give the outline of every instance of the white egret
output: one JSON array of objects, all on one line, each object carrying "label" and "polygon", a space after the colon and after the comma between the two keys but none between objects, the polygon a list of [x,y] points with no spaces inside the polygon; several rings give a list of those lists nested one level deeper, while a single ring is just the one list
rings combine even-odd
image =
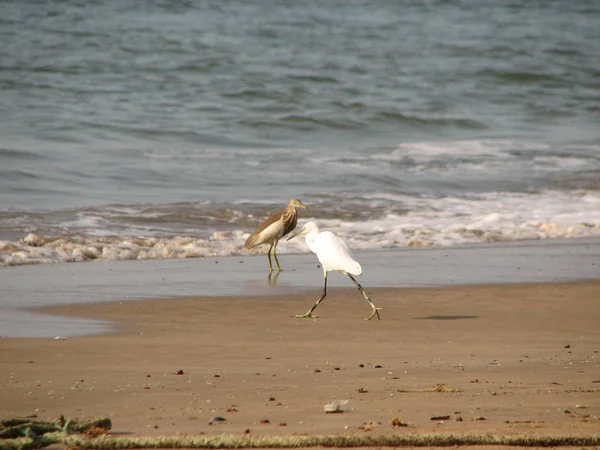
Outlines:
[{"label": "white egret", "polygon": [[307,209],[305,205],[300,201],[295,199],[290,199],[286,208],[271,215],[261,223],[253,233],[247,238],[244,248],[249,250],[258,245],[266,243],[271,244],[267,255],[271,273],[273,270],[271,259],[271,251],[272,249],[279,273],[282,270],[277,257],[276,249],[278,241],[296,228],[297,222],[297,208]]},{"label": "white egret", "polygon": [[321,296],[309,311],[305,314],[294,316],[300,318],[318,318],[311,313],[314,311],[327,294],[327,280],[328,272],[333,271],[337,271],[345,274],[353,281],[372,308],[372,314],[364,320],[371,320],[375,315],[380,320],[379,311],[383,308],[377,308],[368,296],[362,287],[353,276],[362,275],[362,270],[361,266],[354,258],[351,250],[344,240],[330,231],[326,231],[320,232],[318,226],[313,222],[308,222],[303,227],[301,231],[290,236],[287,240],[297,237],[304,236],[306,244],[312,252],[316,254],[321,264],[324,274],[324,283],[323,292]]}]

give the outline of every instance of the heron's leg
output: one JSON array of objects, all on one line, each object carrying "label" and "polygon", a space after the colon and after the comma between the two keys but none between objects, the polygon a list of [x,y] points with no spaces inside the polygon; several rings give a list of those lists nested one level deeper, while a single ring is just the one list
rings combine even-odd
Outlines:
[{"label": "heron's leg", "polygon": [[271,259],[271,251],[273,248],[274,244],[272,243],[268,251],[268,259],[270,271],[271,273],[273,270]]},{"label": "heron's leg", "polygon": [[324,286],[322,295],[307,313],[302,315],[297,315],[294,317],[299,318],[317,318],[319,317],[312,314],[312,313],[326,296],[327,277],[327,273],[326,271],[324,278]]},{"label": "heron's leg", "polygon": [[375,307],[375,306],[362,287],[351,274],[346,273],[355,284],[356,284],[358,288],[361,292],[364,297],[368,302],[372,308],[372,314],[367,318],[364,319],[366,320],[370,320],[376,315],[379,321],[380,319],[379,313],[378,311],[383,309],[384,308],[379,308]]},{"label": "heron's leg", "polygon": [[279,272],[283,271],[282,270],[279,263],[277,256],[276,249],[278,242],[279,241],[275,241],[274,244],[273,253],[278,269]]}]

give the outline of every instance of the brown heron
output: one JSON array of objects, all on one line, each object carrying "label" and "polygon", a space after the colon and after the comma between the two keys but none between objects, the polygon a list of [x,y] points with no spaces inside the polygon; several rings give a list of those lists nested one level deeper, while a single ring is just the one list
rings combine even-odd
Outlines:
[{"label": "brown heron", "polygon": [[249,250],[260,244],[271,244],[267,255],[271,273],[273,270],[271,259],[271,252],[273,249],[273,254],[277,265],[278,271],[282,271],[277,256],[276,249],[278,241],[296,228],[297,222],[297,212],[296,208],[301,208],[306,209],[306,207],[301,201],[294,199],[290,199],[286,208],[269,216],[265,221],[261,223],[258,227],[247,239],[244,246],[245,249]]},{"label": "brown heron", "polygon": [[364,320],[370,320],[376,315],[380,320],[379,311],[383,308],[376,308],[362,287],[352,275],[362,275],[362,270],[361,266],[354,258],[351,250],[344,240],[335,234],[329,231],[320,232],[318,226],[313,222],[308,222],[303,227],[301,231],[290,236],[287,240],[304,235],[306,243],[310,250],[317,255],[317,257],[321,264],[324,274],[324,286],[322,295],[308,312],[305,314],[294,316],[300,318],[318,318],[311,313],[314,311],[327,294],[327,276],[329,271],[337,271],[345,274],[353,281],[369,304],[372,308],[372,314]]}]

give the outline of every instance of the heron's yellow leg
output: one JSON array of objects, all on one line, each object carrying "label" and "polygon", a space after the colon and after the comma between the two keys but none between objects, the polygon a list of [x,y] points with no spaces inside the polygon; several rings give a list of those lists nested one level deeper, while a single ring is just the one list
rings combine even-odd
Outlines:
[{"label": "heron's yellow leg", "polygon": [[282,270],[279,263],[276,250],[278,241],[277,240],[274,244],[273,253],[277,266],[279,272],[283,271]]},{"label": "heron's yellow leg", "polygon": [[274,271],[273,270],[271,259],[271,251],[273,248],[273,244],[271,244],[270,248],[269,248],[267,256],[268,256],[268,260],[269,264],[270,272]]}]

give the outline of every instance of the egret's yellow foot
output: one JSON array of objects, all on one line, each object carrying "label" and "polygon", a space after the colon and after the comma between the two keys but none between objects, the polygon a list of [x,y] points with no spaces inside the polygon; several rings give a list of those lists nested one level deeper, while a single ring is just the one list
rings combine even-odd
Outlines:
[{"label": "egret's yellow foot", "polygon": [[297,318],[313,318],[315,319],[319,317],[310,313],[305,313],[307,314],[299,314],[294,316]]},{"label": "egret's yellow foot", "polygon": [[370,320],[376,315],[379,321],[380,319],[379,311],[383,309],[383,308],[374,307],[373,310],[372,314],[368,317],[363,320]]}]

